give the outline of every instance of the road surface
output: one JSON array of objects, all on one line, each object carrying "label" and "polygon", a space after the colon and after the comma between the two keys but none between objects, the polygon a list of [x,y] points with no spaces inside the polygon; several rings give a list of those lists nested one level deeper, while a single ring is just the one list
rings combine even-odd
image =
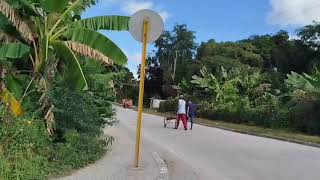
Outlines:
[{"label": "road surface", "polygon": [[[190,166],[197,175],[196,179],[205,180],[320,180],[320,149],[312,147],[265,138],[231,132],[214,128],[199,125],[195,125],[194,130],[183,131],[182,125],[178,131],[171,128],[163,128],[163,118],[158,116],[143,114],[143,140],[152,142],[158,146],[158,150],[162,152],[167,152],[182,161],[186,166]],[[131,110],[116,107],[117,117],[120,121],[121,126],[127,128],[134,137],[137,113]],[[170,156],[163,158],[170,162]]]}]

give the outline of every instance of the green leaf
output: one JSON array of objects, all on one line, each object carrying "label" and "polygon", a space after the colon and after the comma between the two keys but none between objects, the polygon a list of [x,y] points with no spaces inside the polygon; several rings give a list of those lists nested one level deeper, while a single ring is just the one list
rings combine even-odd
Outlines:
[{"label": "green leaf", "polygon": [[66,8],[68,1],[69,0],[59,0],[59,3],[57,3],[57,0],[43,0],[42,2],[41,0],[41,5],[44,9],[45,10],[51,12],[60,12]]},{"label": "green leaf", "polygon": [[34,5],[25,0],[19,0],[19,1],[25,10],[29,13],[33,15],[39,15],[39,14],[36,9]]},{"label": "green leaf", "polygon": [[87,8],[93,6],[91,5],[95,5],[97,0],[77,0],[72,4],[71,5],[67,10],[62,14],[60,19],[62,20],[66,20],[66,19],[70,18],[70,13],[77,14],[81,14],[81,12],[82,12]]},{"label": "green leaf", "polygon": [[20,99],[22,95],[23,91],[23,87],[22,86],[18,81],[13,75],[7,75],[5,79],[7,83],[7,88],[12,94],[13,92],[14,97],[18,99]]},{"label": "green leaf", "polygon": [[0,13],[5,16],[10,23],[19,31],[21,35],[26,41],[30,42],[34,40],[32,31],[31,31],[27,22],[20,16],[19,12],[14,9],[7,1],[1,0],[0,3]]},{"label": "green leaf", "polygon": [[110,30],[123,31],[127,31],[129,28],[129,23],[130,17],[124,16],[97,16],[99,17],[95,17],[84,19],[77,21],[76,21],[69,25],[70,27],[86,29],[97,30]]},{"label": "green leaf", "polygon": [[311,94],[316,97],[320,97],[320,81],[317,77],[317,74],[313,75],[309,75],[305,74],[301,75],[297,73],[293,72],[290,72],[292,73],[287,75],[288,78],[285,80],[288,85],[292,87],[296,90],[302,90],[307,92]]},{"label": "green leaf", "polygon": [[102,34],[92,30],[84,29],[74,29],[65,33],[65,36],[72,41],[83,44],[93,49],[98,51],[107,57],[111,59],[117,64],[122,65],[127,63],[127,58],[126,56],[118,46],[112,41]]},{"label": "green leaf", "polygon": [[19,39],[20,36],[21,38],[20,34],[14,26],[9,22],[5,16],[0,13],[0,33],[1,31],[13,37],[15,37],[15,39]]},{"label": "green leaf", "polygon": [[10,43],[0,48],[0,60],[6,60],[8,58],[15,59],[24,57],[25,55],[29,53],[30,49],[29,46],[23,44],[19,42],[15,43]]},{"label": "green leaf", "polygon": [[67,45],[60,41],[55,41],[50,44],[53,45],[53,46],[57,56],[59,56],[65,62],[67,70],[65,72],[67,76],[67,79],[70,80],[71,85],[76,88],[80,90],[84,90],[88,89],[88,87],[86,79],[83,73],[82,68],[77,58],[70,48]]},{"label": "green leaf", "polygon": [[8,25],[9,23],[7,20],[7,19],[4,15],[0,13],[0,28],[2,29]]}]

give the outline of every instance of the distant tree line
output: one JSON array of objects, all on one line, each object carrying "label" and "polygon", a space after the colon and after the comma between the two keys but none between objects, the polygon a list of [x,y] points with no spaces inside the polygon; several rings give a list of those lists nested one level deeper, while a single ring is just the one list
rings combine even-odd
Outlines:
[{"label": "distant tree line", "polygon": [[149,55],[146,79],[146,97],[168,98],[168,94],[164,90],[164,86],[178,85],[181,92],[200,105],[199,112],[202,116],[239,123],[250,123],[267,127],[290,128],[304,132],[320,134],[319,94],[320,90],[320,74],[317,68],[320,63],[320,23],[314,22],[313,24],[297,29],[297,39],[290,39],[288,32],[282,30],[275,34],[259,35],[254,35],[248,38],[234,42],[218,42],[212,39],[198,45],[195,41],[195,32],[188,29],[186,25],[175,25],[172,31],[166,31],[155,43],[156,50]]}]

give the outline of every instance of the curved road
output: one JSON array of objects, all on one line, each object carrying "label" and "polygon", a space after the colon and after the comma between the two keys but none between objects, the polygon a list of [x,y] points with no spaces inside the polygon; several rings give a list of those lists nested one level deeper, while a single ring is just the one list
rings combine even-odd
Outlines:
[{"label": "curved road", "polygon": [[[285,142],[264,138],[241,134],[199,125],[195,125],[193,131],[184,131],[181,126],[179,131],[171,128],[163,128],[163,118],[158,116],[143,114],[143,138],[160,146],[162,151],[169,152],[186,163],[186,165],[191,166],[200,180],[295,180],[320,180],[320,149],[312,147]],[[137,113],[131,110],[116,107],[117,116],[120,121],[121,125],[131,130],[134,137]]]}]

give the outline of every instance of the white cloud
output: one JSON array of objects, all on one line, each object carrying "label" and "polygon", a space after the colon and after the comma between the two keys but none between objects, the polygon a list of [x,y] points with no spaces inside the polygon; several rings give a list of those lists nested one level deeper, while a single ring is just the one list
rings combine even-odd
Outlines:
[{"label": "white cloud", "polygon": [[126,13],[131,14],[129,15],[133,14],[138,11],[144,9],[152,9],[154,5],[153,2],[144,2],[130,1],[126,1],[124,4],[123,8],[122,10]]},{"label": "white cloud", "polygon": [[151,1],[143,1],[145,2],[133,0],[128,0],[123,3],[123,5],[122,10],[126,13],[130,15],[131,15],[140,10],[145,9],[151,9],[158,12],[162,18],[163,18],[164,22],[171,16],[170,13],[157,6]]},{"label": "white cloud", "polygon": [[310,24],[314,21],[320,21],[320,1],[318,0],[270,0],[270,5],[271,3],[272,10],[269,14],[268,18],[268,22],[271,24],[285,26],[299,26],[303,25]]},{"label": "white cloud", "polygon": [[163,11],[159,12],[159,14],[162,18],[165,23],[167,19],[170,18],[171,14],[166,11]]}]

